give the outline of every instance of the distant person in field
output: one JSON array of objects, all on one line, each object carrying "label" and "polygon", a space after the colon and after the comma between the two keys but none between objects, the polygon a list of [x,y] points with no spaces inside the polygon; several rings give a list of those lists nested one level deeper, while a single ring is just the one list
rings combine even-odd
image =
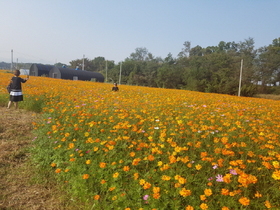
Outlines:
[{"label": "distant person in field", "polygon": [[114,92],[119,91],[119,86],[118,88],[117,83],[114,83],[114,86],[112,87],[112,91],[116,91]]},{"label": "distant person in field", "polygon": [[28,77],[24,79],[20,77],[19,78],[20,72],[19,70],[15,70],[14,72],[14,76],[11,78],[10,83],[10,99],[8,103],[8,110],[11,106],[12,102],[14,102],[15,108],[16,110],[18,107],[18,102],[23,100],[22,88],[21,83],[25,83],[28,80],[29,76],[26,76]]}]

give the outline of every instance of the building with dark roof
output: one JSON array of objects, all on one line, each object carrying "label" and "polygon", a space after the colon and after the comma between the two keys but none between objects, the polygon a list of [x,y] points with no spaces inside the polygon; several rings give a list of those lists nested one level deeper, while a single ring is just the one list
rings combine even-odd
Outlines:
[{"label": "building with dark roof", "polygon": [[104,76],[100,73],[82,70],[78,70],[67,68],[63,68],[53,67],[49,72],[49,77],[54,78],[65,79],[74,80],[93,81],[100,82],[104,82]]},{"label": "building with dark roof", "polygon": [[32,64],[30,68],[29,75],[32,76],[44,76],[48,77],[49,75],[49,73],[50,69],[54,67],[53,65],[49,65],[37,64]]}]

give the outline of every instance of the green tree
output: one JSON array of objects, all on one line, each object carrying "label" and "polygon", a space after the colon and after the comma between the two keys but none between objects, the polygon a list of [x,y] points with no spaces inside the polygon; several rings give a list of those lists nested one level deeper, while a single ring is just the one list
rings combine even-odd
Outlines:
[{"label": "green tree", "polygon": [[276,82],[280,81],[280,38],[276,39],[274,39],[270,45],[266,47],[263,47],[258,50],[259,54],[259,56],[257,60],[258,68],[257,74],[259,82],[260,81],[262,81],[262,87],[261,91],[266,91],[267,87],[265,87],[269,84],[276,84]]}]

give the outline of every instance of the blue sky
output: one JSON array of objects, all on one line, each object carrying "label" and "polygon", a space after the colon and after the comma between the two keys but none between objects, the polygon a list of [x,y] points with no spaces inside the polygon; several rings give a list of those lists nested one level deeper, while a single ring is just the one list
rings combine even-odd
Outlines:
[{"label": "blue sky", "polygon": [[271,44],[273,39],[280,37],[280,0],[274,0],[142,0],[0,0],[0,62],[11,62],[11,52],[13,48],[13,61],[49,64],[60,62],[67,64],[72,60],[83,58],[83,54],[88,60],[100,56],[117,63],[124,60],[139,47],[144,47],[156,57],[165,58],[170,52],[175,58],[183,47],[184,41],[191,41],[191,48],[198,45],[202,47],[217,46],[220,41],[231,42],[241,42],[250,37],[254,39],[256,49]]}]

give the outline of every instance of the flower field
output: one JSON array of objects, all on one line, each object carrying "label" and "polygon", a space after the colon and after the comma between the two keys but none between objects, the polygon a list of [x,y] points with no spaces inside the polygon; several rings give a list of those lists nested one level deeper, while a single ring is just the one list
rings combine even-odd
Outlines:
[{"label": "flower field", "polygon": [[[23,108],[36,109],[40,106],[42,110],[42,121],[33,123],[35,132],[33,158],[39,168],[45,168],[53,171],[59,181],[65,185],[73,197],[78,197],[91,204],[93,209],[158,209],[212,209],[230,210],[239,209],[280,209],[280,101],[212,94],[181,90],[161,89],[120,85],[120,92],[111,92],[111,84],[53,79],[41,77],[30,77],[29,81],[23,85],[24,101],[19,105]],[[0,95],[7,95],[5,88],[12,74],[0,73]]]}]

